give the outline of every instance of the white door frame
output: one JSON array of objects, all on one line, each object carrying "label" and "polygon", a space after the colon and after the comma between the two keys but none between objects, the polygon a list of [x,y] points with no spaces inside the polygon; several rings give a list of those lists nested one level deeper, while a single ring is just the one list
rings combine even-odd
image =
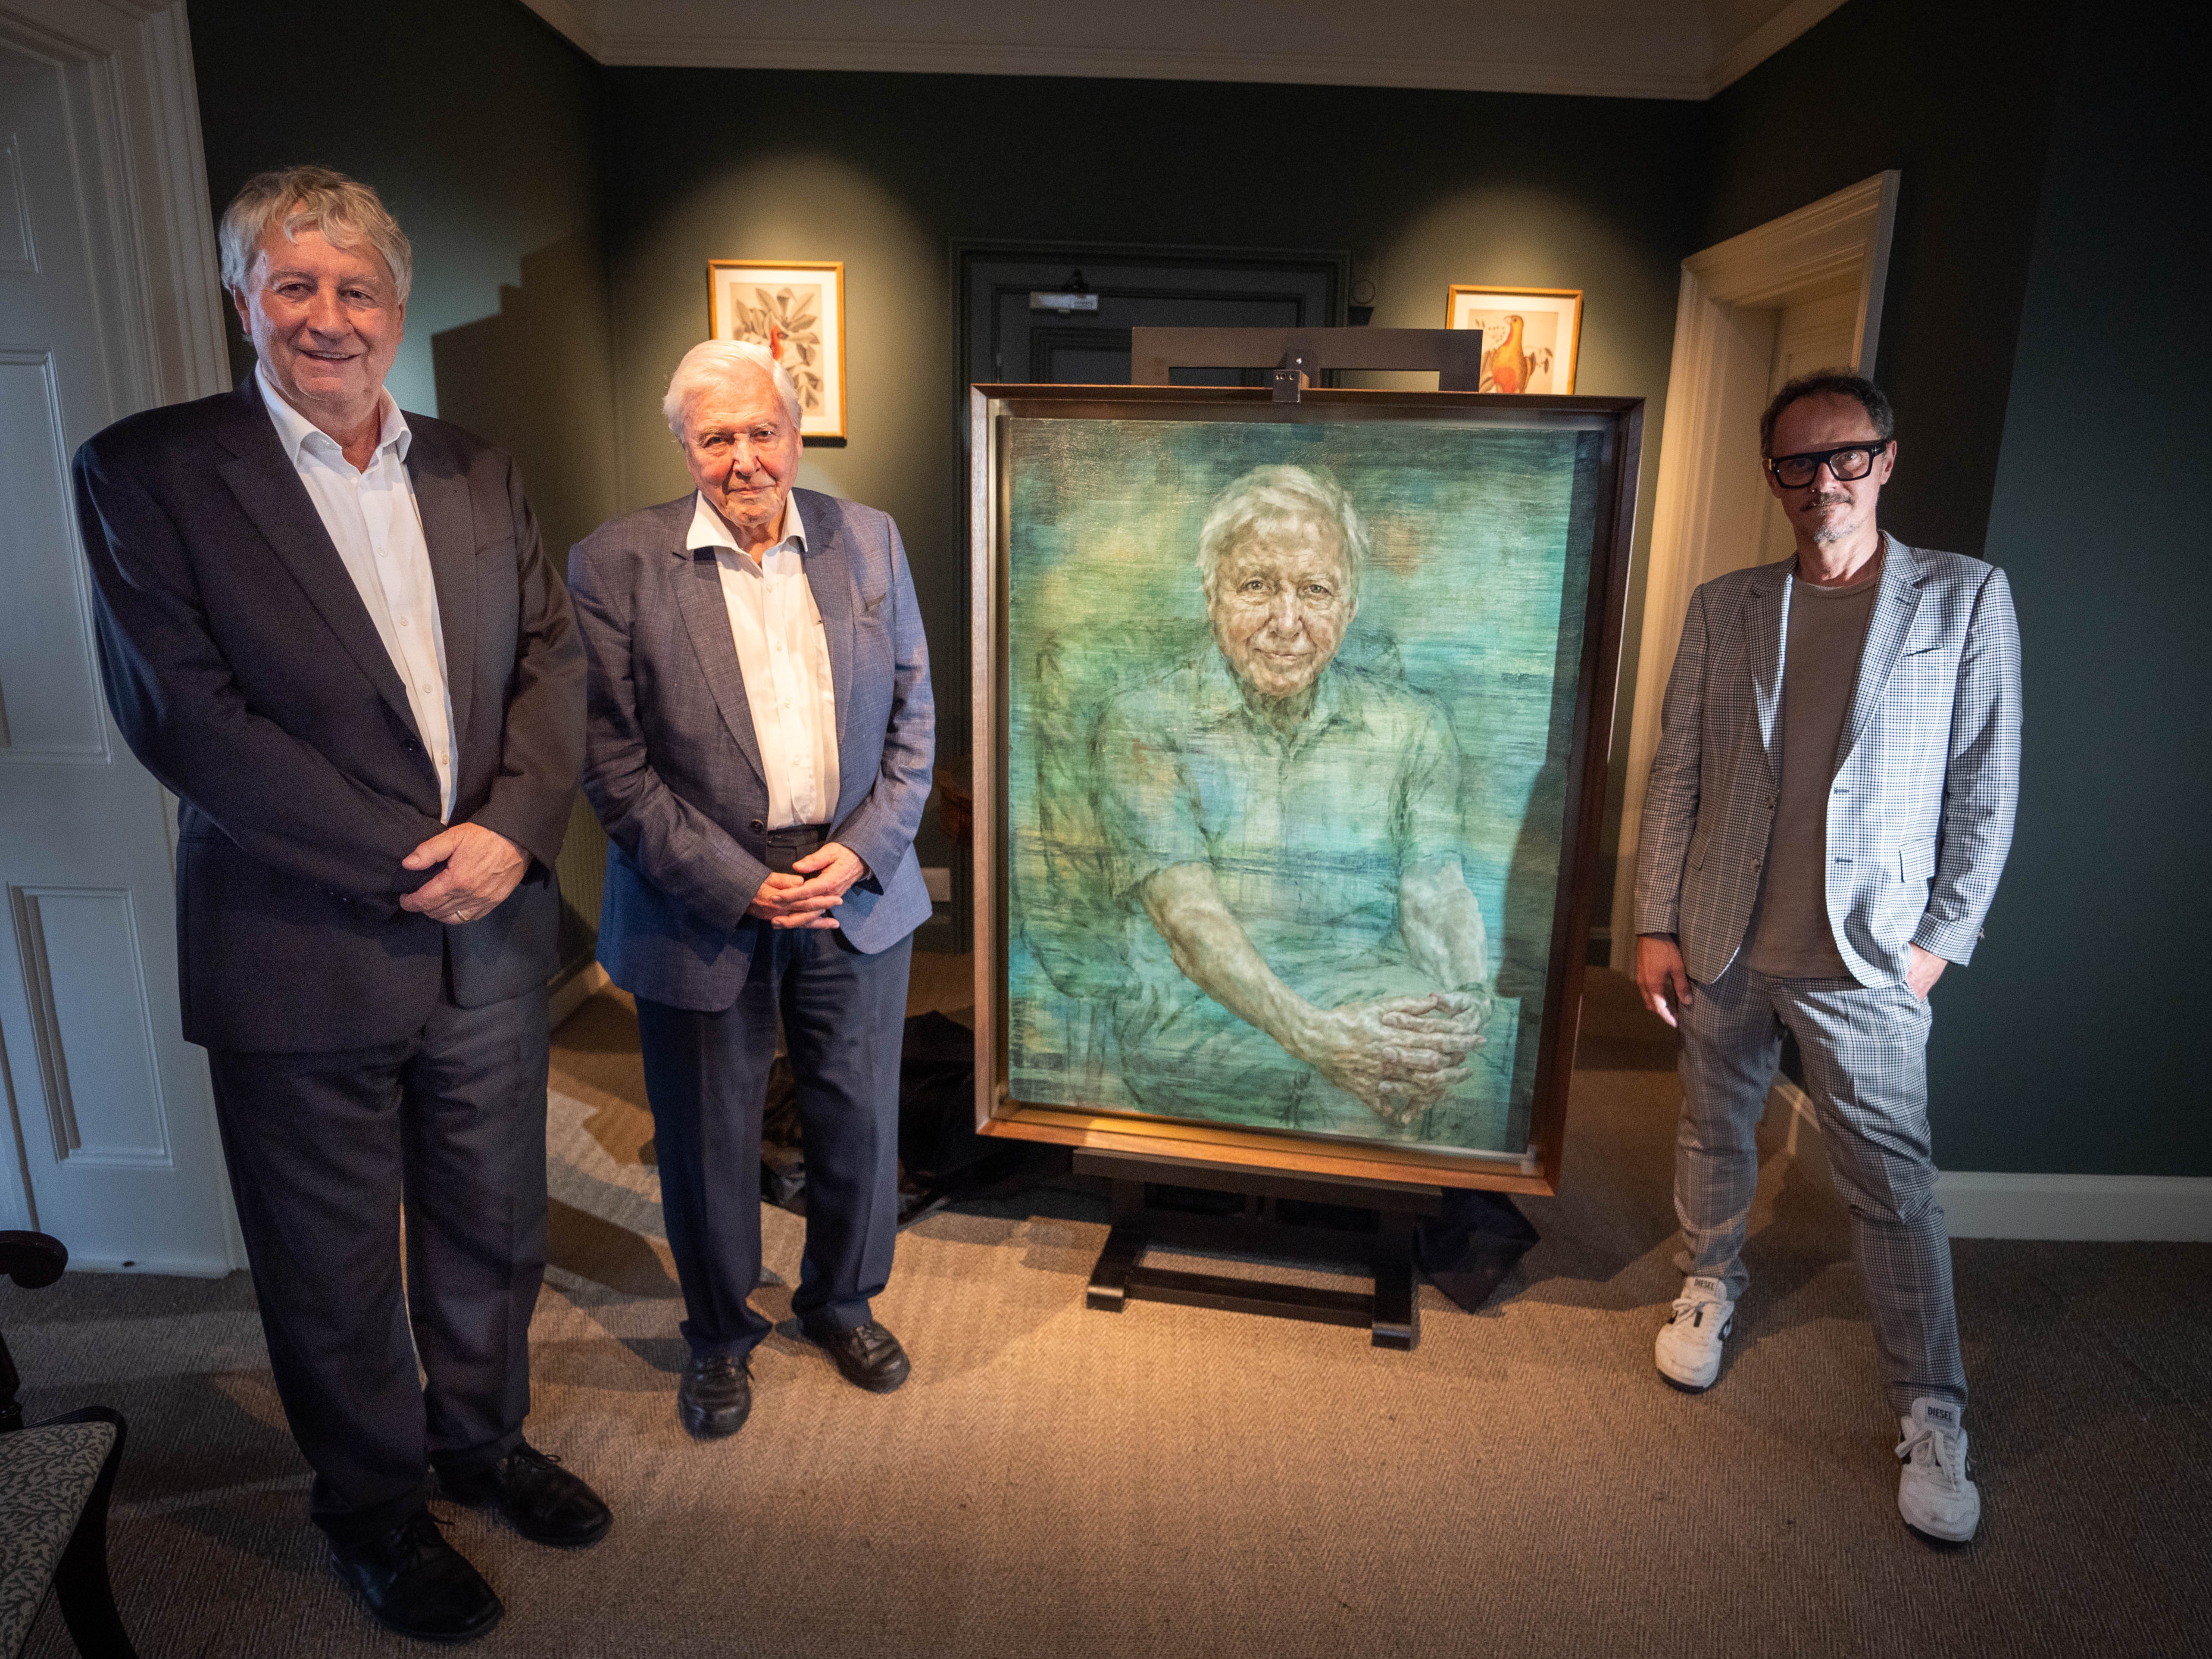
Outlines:
[{"label": "white door frame", "polygon": [[[94,304],[109,420],[158,405],[212,395],[230,386],[222,297],[185,3],[169,0],[0,0],[0,47],[62,70],[80,193],[96,217],[88,226],[94,273]],[[227,1193],[219,1180],[207,1201],[222,1206],[228,1261],[167,1263],[149,1250],[146,1269],[204,1273],[245,1266],[244,1250]],[[28,1221],[22,1154],[10,1133],[0,1143],[0,1220]],[[178,1130],[216,1138],[204,1063],[194,1049],[199,1122],[176,1121]],[[173,868],[174,802],[160,795],[167,807]]]},{"label": "white door frame", "polygon": [[[1875,362],[1900,173],[1891,169],[1690,257],[1683,264],[1653,523],[1611,921],[1611,964],[1625,972],[1633,968],[1635,860],[1643,800],[1658,742],[1662,702],[1691,594],[1702,580],[1756,557],[1758,515],[1765,503],[1754,468],[1744,464],[1747,440],[1765,401],[1776,319],[1782,307],[1855,283],[1859,313],[1852,366],[1863,371]],[[1728,557],[1726,546],[1741,541],[1742,556]]]}]

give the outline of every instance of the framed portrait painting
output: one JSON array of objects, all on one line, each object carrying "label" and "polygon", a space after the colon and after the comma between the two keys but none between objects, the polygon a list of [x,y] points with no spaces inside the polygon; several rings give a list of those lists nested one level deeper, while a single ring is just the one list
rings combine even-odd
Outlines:
[{"label": "framed portrait painting", "polygon": [[846,436],[845,344],[842,263],[709,261],[710,333],[712,338],[750,342],[769,348],[791,377],[801,401],[803,439],[842,439]]},{"label": "framed portrait painting", "polygon": [[1582,296],[1582,290],[1504,289],[1453,284],[1448,291],[1447,328],[1482,330],[1485,335],[1480,392],[1540,395],[1570,395],[1575,390]]},{"label": "framed portrait painting", "polygon": [[973,639],[976,795],[978,1127],[986,1133],[1313,1174],[1544,1192],[1555,1190],[1598,844],[1640,439],[1640,399],[1492,399],[1473,392],[1313,391],[1285,402],[1262,388],[980,386],[972,392]]}]

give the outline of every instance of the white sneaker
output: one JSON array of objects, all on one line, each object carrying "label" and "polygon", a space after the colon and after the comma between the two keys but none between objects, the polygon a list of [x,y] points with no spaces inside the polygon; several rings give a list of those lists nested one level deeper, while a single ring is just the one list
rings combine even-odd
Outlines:
[{"label": "white sneaker", "polygon": [[1699,1393],[1712,1386],[1721,1367],[1723,1342],[1731,1331],[1735,1303],[1728,1297],[1721,1279],[1694,1275],[1687,1279],[1673,1306],[1670,1322],[1659,1331],[1655,1345],[1655,1362],[1662,1376],[1678,1389]]},{"label": "white sneaker", "polygon": [[1894,1450],[1904,1462],[1897,1503],[1905,1523],[1916,1532],[1939,1541],[1960,1543],[1972,1540],[1978,1528],[1980,1509],[1978,1490],[1966,1474],[1967,1435],[1960,1425],[1960,1409],[1954,1402],[1924,1396],[1914,1401],[1909,1416],[1899,1420],[1903,1439]]}]

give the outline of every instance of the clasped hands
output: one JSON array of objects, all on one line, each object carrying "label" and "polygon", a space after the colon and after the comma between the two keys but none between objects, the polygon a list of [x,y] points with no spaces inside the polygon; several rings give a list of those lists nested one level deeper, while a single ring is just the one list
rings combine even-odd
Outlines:
[{"label": "clasped hands", "polygon": [[506,837],[479,824],[467,822],[454,824],[420,844],[401,861],[404,869],[420,872],[442,863],[445,867],[418,889],[400,896],[400,907],[445,924],[464,923],[480,919],[507,899],[529,868],[529,856]]},{"label": "clasped hands", "polygon": [[842,844],[831,841],[794,863],[791,872],[771,872],[757,890],[745,913],[777,928],[835,929],[840,925],[832,912],[841,904],[845,892],[868,871],[865,861]]},{"label": "clasped hands", "polygon": [[1313,1012],[1301,1036],[1302,1057],[1387,1123],[1403,1127],[1472,1074],[1467,1059],[1486,1042],[1480,1032],[1489,1013],[1490,999],[1475,990],[1381,998]]}]

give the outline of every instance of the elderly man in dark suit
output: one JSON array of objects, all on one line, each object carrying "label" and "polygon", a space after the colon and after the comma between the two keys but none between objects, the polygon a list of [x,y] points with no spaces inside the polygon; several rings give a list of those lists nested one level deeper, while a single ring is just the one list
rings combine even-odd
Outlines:
[{"label": "elderly man in dark suit", "polygon": [[314,1476],[309,1511],[375,1615],[405,1635],[460,1640],[490,1629],[502,1605],[425,1510],[429,1492],[498,1507],[526,1538],[568,1546],[598,1539],[610,1515],[586,1485],[527,1444],[528,1328],[545,1261],[546,992],[559,909],[552,872],[581,760],[583,653],[511,460],[457,428],[399,411],[383,383],[400,342],[412,266],[409,245],[372,190],[325,169],[300,167],[250,180],[222,220],[223,277],[259,362],[236,392],[131,417],[83,446],[75,474],[110,706],[131,750],[180,801],[177,868],[185,1036],[208,1048],[220,1127],[280,1398]]},{"label": "elderly man in dark suit", "polygon": [[859,1387],[889,1392],[908,1376],[907,1355],[871,1310],[890,1272],[896,1224],[897,1079],[912,932],[931,912],[912,844],[930,786],[934,724],[927,647],[896,526],[882,512],[793,486],[800,456],[800,404],[790,378],[763,348],[708,341],[678,363],[663,407],[697,488],[679,499],[611,521],[571,552],[570,580],[590,660],[586,790],[611,838],[599,955],[610,975],[636,998],[668,1234],[685,1299],[690,1360],[678,1392],[679,1421],[701,1439],[735,1433],[750,1409],[749,1355],[771,1326],[746,1300],[761,1270],[759,1143],[766,1082],[781,1024],[795,1075],[807,1170],[806,1245],[793,1307],[803,1329]]},{"label": "elderly man in dark suit", "polygon": [[1877,501],[1898,455],[1891,404],[1870,380],[1826,370],[1782,386],[1760,422],[1763,471],[1794,532],[1795,557],[1717,577],[1693,594],[1668,684],[1638,843],[1637,977],[1645,1004],[1682,1030],[1683,1105],[1674,1186],[1687,1279],[1654,1344],[1656,1366],[1674,1387],[1698,1392],[1715,1382],[1747,1273],[1741,1259],[1759,1167],[1754,1136],[1786,1031],[1798,1042],[1832,1177],[1851,1212],[1851,1241],[1873,1316],[1884,1389],[1900,1419],[1899,1510],[1913,1530],[1946,1543],[1970,1540],[1979,1523],[1979,1492],[1966,1470],[1966,1383],[1928,1117],[1925,1053],[1933,1017],[1928,994],[1948,964],[1969,962],[2009,848],[2018,785],[2021,714],[2019,636],[2005,574],[1979,559],[1909,546],[1876,526]]}]

